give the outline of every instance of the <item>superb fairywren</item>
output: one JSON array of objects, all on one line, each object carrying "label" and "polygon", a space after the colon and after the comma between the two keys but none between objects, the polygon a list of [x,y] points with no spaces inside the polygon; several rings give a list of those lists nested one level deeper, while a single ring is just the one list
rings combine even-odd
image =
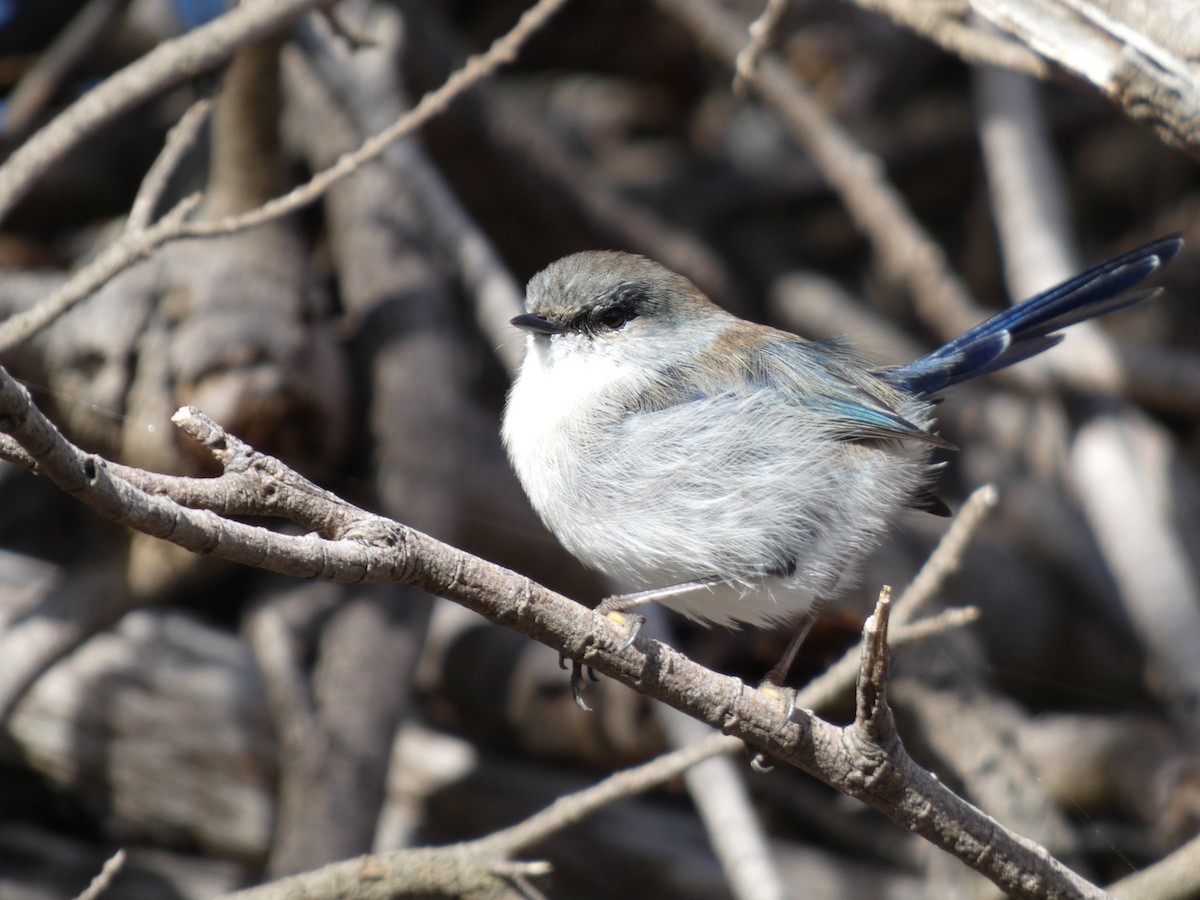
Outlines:
[{"label": "superb fairywren", "polygon": [[933,449],[951,446],[934,432],[934,396],[944,389],[1040,353],[1061,341],[1060,328],[1137,303],[1150,293],[1123,293],[1176,254],[1182,240],[1171,236],[1119,257],[994,316],[951,342],[907,365],[881,369],[840,341],[813,341],[737,318],[715,305],[689,281],[638,255],[585,251],[555,262],[530,279],[526,312],[511,321],[528,334],[526,358],[508,397],[502,432],[510,460],[537,513],[566,549],[587,565],[642,591],[605,600],[599,609],[612,614],[653,600],[700,621],[724,624],[803,621],[851,580],[858,565],[905,507],[946,512],[931,490]]}]

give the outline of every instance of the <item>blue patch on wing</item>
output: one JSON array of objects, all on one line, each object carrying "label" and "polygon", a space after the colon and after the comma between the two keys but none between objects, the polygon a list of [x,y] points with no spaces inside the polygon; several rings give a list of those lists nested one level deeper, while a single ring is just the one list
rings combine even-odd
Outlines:
[{"label": "blue patch on wing", "polygon": [[931,434],[906,419],[879,406],[867,405],[846,399],[830,398],[819,398],[818,405],[846,423],[845,438],[849,440],[892,439],[913,439],[945,448],[953,448],[952,444],[935,434]]},{"label": "blue patch on wing", "polygon": [[819,405],[842,418],[854,423],[859,423],[865,426],[889,430],[910,430],[914,427],[901,418],[876,407],[869,407],[852,401],[820,398]]}]

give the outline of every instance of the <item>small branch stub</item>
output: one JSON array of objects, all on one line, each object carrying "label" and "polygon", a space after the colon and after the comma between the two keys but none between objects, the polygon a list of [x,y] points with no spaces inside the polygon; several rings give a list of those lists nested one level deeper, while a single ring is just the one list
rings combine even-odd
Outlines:
[{"label": "small branch stub", "polygon": [[889,660],[887,644],[887,635],[891,606],[891,587],[886,585],[881,589],[873,615],[867,618],[863,631],[863,646],[860,671],[856,695],[856,726],[876,740],[894,731],[886,700],[886,683]]}]

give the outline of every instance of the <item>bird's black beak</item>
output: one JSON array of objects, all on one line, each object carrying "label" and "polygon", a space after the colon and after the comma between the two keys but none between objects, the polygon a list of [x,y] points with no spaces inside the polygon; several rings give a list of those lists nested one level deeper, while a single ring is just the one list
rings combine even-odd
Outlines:
[{"label": "bird's black beak", "polygon": [[563,333],[564,329],[560,326],[552,322],[545,316],[541,314],[526,313],[517,316],[510,320],[511,324],[529,333],[551,335]]}]

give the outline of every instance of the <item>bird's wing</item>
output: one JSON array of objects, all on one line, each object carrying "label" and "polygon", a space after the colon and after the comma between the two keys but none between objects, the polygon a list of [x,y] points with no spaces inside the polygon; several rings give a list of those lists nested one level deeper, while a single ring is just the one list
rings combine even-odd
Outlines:
[{"label": "bird's wing", "polygon": [[870,371],[869,364],[859,359],[846,345],[835,341],[806,341],[789,334],[762,329],[775,337],[771,340],[735,345],[728,342],[718,344],[685,363],[667,365],[654,391],[646,397],[646,412],[724,396],[745,396],[759,390],[775,390],[784,402],[820,414],[838,437],[846,441],[915,440],[942,447],[954,446],[911,421],[897,411],[905,395]]},{"label": "bird's wing", "polygon": [[786,390],[795,397],[795,401],[827,412],[844,430],[841,435],[845,440],[858,441],[886,439],[915,440],[941,447],[953,448],[952,444],[908,419],[898,411],[906,395],[873,374],[868,363],[840,341],[810,341],[794,340],[774,344],[767,356],[775,384],[787,385]]}]

